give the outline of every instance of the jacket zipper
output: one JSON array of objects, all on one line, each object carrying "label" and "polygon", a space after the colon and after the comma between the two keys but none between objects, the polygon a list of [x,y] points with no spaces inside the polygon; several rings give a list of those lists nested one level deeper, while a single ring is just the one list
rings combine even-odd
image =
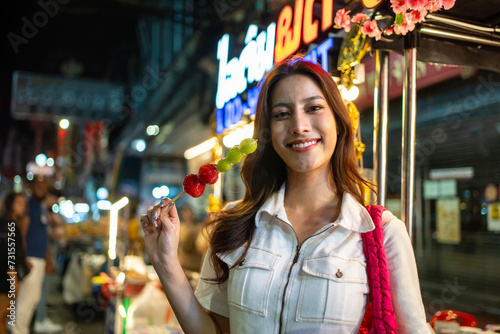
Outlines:
[{"label": "jacket zipper", "polygon": [[284,289],[282,299],[282,305],[280,315],[280,321],[279,332],[277,333],[281,333],[283,325],[283,314],[285,303],[285,297],[292,269],[297,262],[299,257],[300,251],[302,244],[298,244],[296,247],[296,252],[288,273],[287,280]]},{"label": "jacket zipper", "polygon": [[[295,231],[292,226],[292,229],[295,235],[297,241],[296,252],[288,273],[287,280],[285,284],[285,285],[282,298],[282,305],[280,313],[280,321],[278,334],[279,333],[281,334],[283,326],[283,315],[285,303],[285,298],[291,274],[291,272],[294,266],[297,262],[299,257],[301,248],[304,243],[309,239],[326,231],[333,226],[335,225],[333,224],[327,228],[319,233],[316,233],[310,236],[305,239],[299,245],[298,238],[298,237]],[[284,221],[276,215],[276,218],[286,223],[285,221]]]}]

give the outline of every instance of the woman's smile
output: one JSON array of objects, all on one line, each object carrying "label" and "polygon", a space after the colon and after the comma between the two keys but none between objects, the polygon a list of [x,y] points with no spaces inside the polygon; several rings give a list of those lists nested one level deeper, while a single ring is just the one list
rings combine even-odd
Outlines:
[{"label": "woman's smile", "polygon": [[286,144],[286,146],[290,148],[292,151],[297,152],[303,152],[311,150],[319,144],[320,140],[321,139],[303,139],[301,140],[295,140],[291,142]]}]

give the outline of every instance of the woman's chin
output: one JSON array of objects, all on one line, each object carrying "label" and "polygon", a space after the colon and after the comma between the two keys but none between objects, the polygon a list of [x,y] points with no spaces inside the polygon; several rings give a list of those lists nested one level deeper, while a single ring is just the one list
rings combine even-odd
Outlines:
[{"label": "woman's chin", "polygon": [[302,164],[300,165],[293,165],[288,167],[288,174],[294,174],[298,175],[303,174],[311,174],[318,171],[319,170],[318,166],[316,166],[312,164]]}]

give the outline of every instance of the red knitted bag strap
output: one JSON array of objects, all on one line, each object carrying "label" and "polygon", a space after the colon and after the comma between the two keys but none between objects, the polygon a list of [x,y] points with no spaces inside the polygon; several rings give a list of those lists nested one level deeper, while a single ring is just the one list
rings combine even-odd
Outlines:
[{"label": "red knitted bag strap", "polygon": [[382,226],[382,215],[385,210],[384,206],[372,205],[368,205],[366,208],[372,219],[375,225],[375,230],[362,234],[363,246],[367,267],[368,280],[372,305],[372,326],[368,329],[368,333],[372,334],[392,334],[397,333],[397,326],[391,298],[390,284],[386,258],[383,243],[384,240]]}]

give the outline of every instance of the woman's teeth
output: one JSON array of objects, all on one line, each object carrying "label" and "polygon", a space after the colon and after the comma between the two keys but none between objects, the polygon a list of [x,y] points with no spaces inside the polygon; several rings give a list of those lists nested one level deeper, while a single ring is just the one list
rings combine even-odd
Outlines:
[{"label": "woman's teeth", "polygon": [[316,143],[317,143],[318,140],[314,140],[316,141],[304,142],[306,143],[292,144],[291,147],[294,148],[302,148],[310,146]]}]

